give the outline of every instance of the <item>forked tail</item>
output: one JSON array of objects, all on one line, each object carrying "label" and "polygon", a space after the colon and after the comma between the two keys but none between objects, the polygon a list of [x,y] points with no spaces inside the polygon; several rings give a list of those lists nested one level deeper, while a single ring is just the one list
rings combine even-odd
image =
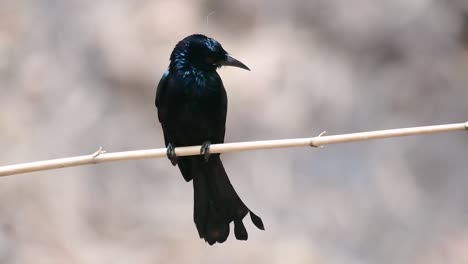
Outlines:
[{"label": "forked tail", "polygon": [[248,233],[243,223],[243,219],[249,212],[252,221],[257,228],[264,230],[264,226],[262,220],[249,209],[238,196],[229,179],[222,164],[219,154],[212,154],[207,163],[199,156],[190,157],[183,161],[179,166],[185,179],[193,178],[194,196],[194,220],[200,237],[212,245],[217,242],[222,243],[226,240],[230,232],[230,223],[234,221],[234,231],[235,237],[239,240],[248,240]]}]

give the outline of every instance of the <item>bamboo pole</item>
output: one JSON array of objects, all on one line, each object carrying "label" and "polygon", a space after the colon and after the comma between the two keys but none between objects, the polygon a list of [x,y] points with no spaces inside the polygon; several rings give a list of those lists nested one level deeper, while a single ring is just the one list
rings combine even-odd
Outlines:
[{"label": "bamboo pole", "polygon": [[[242,142],[235,143],[215,144],[211,145],[210,149],[210,153],[222,153],[266,149],[280,148],[301,147],[318,147],[333,144],[338,144],[359,141],[416,135],[427,134],[442,133],[456,131],[468,130],[468,122],[462,123],[417,127],[394,129],[326,136],[319,135],[311,138],[304,138],[273,140]],[[33,162],[0,167],[0,176],[6,176],[25,173],[92,164],[130,160],[156,158],[166,158],[166,148],[107,153],[101,149],[92,154],[88,155]],[[179,147],[175,149],[176,155],[181,156],[200,155],[200,146],[191,146],[189,147]]]}]

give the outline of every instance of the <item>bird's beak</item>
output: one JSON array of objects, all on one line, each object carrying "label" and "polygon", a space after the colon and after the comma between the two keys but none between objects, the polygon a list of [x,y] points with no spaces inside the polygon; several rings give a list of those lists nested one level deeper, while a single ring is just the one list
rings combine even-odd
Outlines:
[{"label": "bird's beak", "polygon": [[232,57],[231,55],[227,54],[227,59],[219,64],[223,65],[221,66],[231,66],[241,68],[250,71],[250,69],[244,64],[238,60]]}]

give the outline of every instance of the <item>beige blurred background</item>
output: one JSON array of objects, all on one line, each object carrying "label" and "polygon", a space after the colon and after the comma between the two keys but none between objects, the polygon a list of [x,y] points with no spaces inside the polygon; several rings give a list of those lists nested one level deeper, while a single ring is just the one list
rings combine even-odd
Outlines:
[{"label": "beige blurred background", "polygon": [[[219,70],[230,97],[226,138],[227,142],[314,136],[325,130],[330,134],[423,125],[463,122],[468,119],[468,2],[464,0],[390,0],[378,1],[312,0],[276,1],[256,0],[136,1],[110,0],[106,1],[0,0],[0,165],[87,154],[102,146],[109,152],[163,147],[163,137],[154,106],[156,85],[167,66],[172,47],[187,34],[204,33],[220,41],[226,50],[251,67],[251,73],[230,67]],[[0,263],[332,263],[468,263],[468,134],[454,133],[328,146],[322,149],[288,149],[225,154],[223,159],[232,181],[243,200],[265,220],[266,232],[256,230],[247,218],[249,242],[240,242],[230,237],[226,243],[210,247],[199,239],[192,218],[192,187],[166,159],[122,162],[34,173],[0,178]]]}]

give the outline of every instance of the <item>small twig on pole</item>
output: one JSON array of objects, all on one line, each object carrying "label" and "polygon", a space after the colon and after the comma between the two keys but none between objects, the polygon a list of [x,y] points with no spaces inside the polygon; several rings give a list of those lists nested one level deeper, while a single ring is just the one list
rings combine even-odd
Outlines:
[{"label": "small twig on pole", "polygon": [[[323,136],[324,131],[318,136],[310,138],[287,139],[245,142],[218,144],[211,145],[210,150],[211,153],[221,153],[265,149],[299,147],[320,147],[326,145],[385,138],[438,133],[457,131],[468,130],[468,122],[452,124],[406,128],[375,131],[347,134],[327,136]],[[166,157],[166,148],[143,150],[107,153],[101,147],[98,151],[89,155],[34,162],[0,167],[0,176],[5,176],[24,173],[83,165],[117,161]],[[176,155],[181,156],[200,155],[200,146],[191,146],[189,147],[179,147],[175,149]]]}]

